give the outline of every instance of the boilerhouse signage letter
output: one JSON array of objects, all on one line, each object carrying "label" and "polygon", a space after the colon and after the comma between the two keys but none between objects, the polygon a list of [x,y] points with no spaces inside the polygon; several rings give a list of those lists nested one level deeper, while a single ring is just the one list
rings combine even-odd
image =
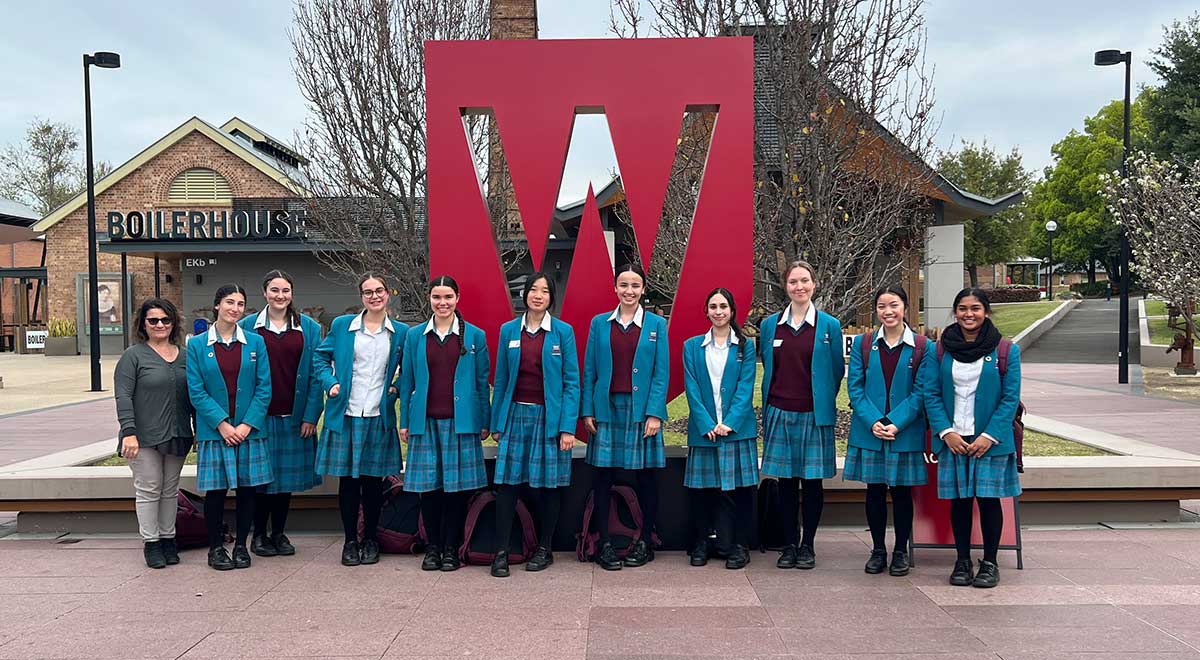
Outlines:
[{"label": "boilerhouse signage letter", "polygon": [[256,210],[220,211],[180,210],[158,211],[148,210],[124,212],[112,211],[107,214],[107,232],[110,240],[196,240],[219,239],[300,239],[305,237],[304,211]]},{"label": "boilerhouse signage letter", "polygon": [[[723,285],[734,293],[744,318],[752,293],[753,241],[753,44],[751,38],[567,40],[432,42],[426,44],[429,239],[431,272],[458,277],[465,317],[482,327],[494,343],[499,325],[512,318],[511,300],[495,245],[487,207],[464,127],[464,114],[494,113],[534,269],[541,269],[576,113],[603,113],[607,118],[642,265],[654,272],[653,250],[685,111],[715,112],[716,120],[669,326],[672,363],[671,396],[682,390],[681,342],[707,329],[703,299],[712,288]],[[582,359],[591,315],[616,306],[613,273],[594,201],[590,199],[581,222],[560,315],[574,327]]]}]

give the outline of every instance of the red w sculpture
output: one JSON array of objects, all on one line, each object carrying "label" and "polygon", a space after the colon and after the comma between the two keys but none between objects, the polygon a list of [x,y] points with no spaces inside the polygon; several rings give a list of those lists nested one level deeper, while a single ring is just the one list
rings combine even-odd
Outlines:
[{"label": "red w sculpture", "polygon": [[[724,286],[735,295],[744,316],[751,300],[753,268],[753,44],[751,38],[430,42],[426,46],[428,185],[428,219],[431,273],[454,275],[460,284],[464,317],[484,329],[494,356],[499,326],[513,317],[510,295],[494,241],[488,210],[464,125],[464,115],[490,109],[496,118],[534,268],[541,269],[576,113],[603,112],[607,119],[642,263],[648,272],[655,268],[652,254],[684,114],[689,111],[716,111],[717,117],[669,324],[672,365],[669,398],[682,391],[681,347],[684,339],[707,330],[703,298],[713,287]],[[591,316],[616,308],[613,272],[593,194],[589,191],[559,316],[575,328],[581,361]]]}]

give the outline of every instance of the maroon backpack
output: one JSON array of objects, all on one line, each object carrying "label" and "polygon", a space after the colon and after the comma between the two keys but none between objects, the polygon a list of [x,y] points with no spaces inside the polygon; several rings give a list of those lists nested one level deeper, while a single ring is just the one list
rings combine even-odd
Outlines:
[{"label": "maroon backpack", "polygon": [[[418,494],[404,491],[402,478],[395,476],[385,477],[380,516],[376,535],[381,552],[396,554],[412,554],[424,546],[426,536],[420,511],[420,500]],[[360,507],[358,522],[358,534],[362,535],[365,525]]]},{"label": "maroon backpack", "polygon": [[[1024,430],[1023,417],[1027,407],[1020,400],[1012,424],[1016,460],[1018,472],[1023,474],[1023,434]],[[1006,377],[1012,342],[1008,339],[1002,338],[997,348],[997,358],[999,374],[1002,380]],[[939,367],[945,352],[943,344],[938,341],[937,352]]]},{"label": "maroon backpack", "polygon": [[[610,539],[619,558],[624,558],[636,540],[642,536],[643,516],[634,488],[624,485],[616,485],[611,489],[609,516],[609,525]],[[589,493],[584,510],[581,531],[576,534],[576,548],[577,558],[582,562],[592,561],[599,549],[599,533],[589,530],[594,509],[594,493]],[[662,544],[657,532],[652,532],[652,544],[656,546]]]},{"label": "maroon backpack", "polygon": [[[467,564],[490,565],[495,557],[498,543],[495,508],[496,500],[495,493],[489,490],[476,493],[469,502],[464,527],[463,541],[458,551],[460,559]],[[532,557],[537,547],[537,541],[533,518],[528,508],[519,497],[516,503],[516,513],[513,524],[520,527],[518,534],[510,534],[509,562],[517,563],[523,562]]]},{"label": "maroon backpack", "polygon": [[[207,548],[209,544],[206,522],[201,498],[180,488],[177,495],[176,534],[175,539],[179,549]],[[226,525],[223,536],[228,536],[228,530]]]}]

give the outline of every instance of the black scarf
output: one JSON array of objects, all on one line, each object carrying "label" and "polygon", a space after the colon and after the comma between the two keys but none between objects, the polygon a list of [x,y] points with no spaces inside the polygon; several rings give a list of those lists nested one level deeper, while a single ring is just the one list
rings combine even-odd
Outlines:
[{"label": "black scarf", "polygon": [[960,326],[956,323],[945,328],[941,334],[940,341],[956,361],[967,363],[973,362],[990,354],[1000,343],[1002,336],[1000,332],[989,318],[984,321],[974,341],[965,340]]}]

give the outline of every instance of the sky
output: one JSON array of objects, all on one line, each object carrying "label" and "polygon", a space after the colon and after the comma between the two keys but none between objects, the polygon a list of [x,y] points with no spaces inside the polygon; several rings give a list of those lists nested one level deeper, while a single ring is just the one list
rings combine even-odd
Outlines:
[{"label": "sky", "polygon": [[[235,115],[286,142],[303,124],[308,112],[294,80],[287,31],[291,26],[292,4],[284,0],[169,2],[94,0],[90,2],[0,0],[0,145],[19,143],[29,122],[36,117],[83,127],[82,53],[112,50],[122,54],[122,69],[91,71],[95,158],[119,165],[194,115],[218,125]],[[956,148],[962,140],[986,141],[1003,153],[1019,147],[1026,167],[1038,173],[1052,163],[1051,146],[1106,103],[1122,95],[1122,68],[1092,66],[1092,52],[1108,47],[1134,51],[1133,89],[1157,82],[1145,62],[1161,41],[1163,26],[1196,10],[1195,0],[1147,0],[1136,6],[1126,0],[1009,0],[1001,3],[970,0],[930,0],[925,10],[928,32],[926,63],[933,69],[940,129],[937,142],[940,149]],[[577,119],[559,201],[582,199],[590,181],[597,190],[607,182],[616,164],[606,126],[598,115]],[[607,0],[539,0],[540,38],[610,38]]]}]

